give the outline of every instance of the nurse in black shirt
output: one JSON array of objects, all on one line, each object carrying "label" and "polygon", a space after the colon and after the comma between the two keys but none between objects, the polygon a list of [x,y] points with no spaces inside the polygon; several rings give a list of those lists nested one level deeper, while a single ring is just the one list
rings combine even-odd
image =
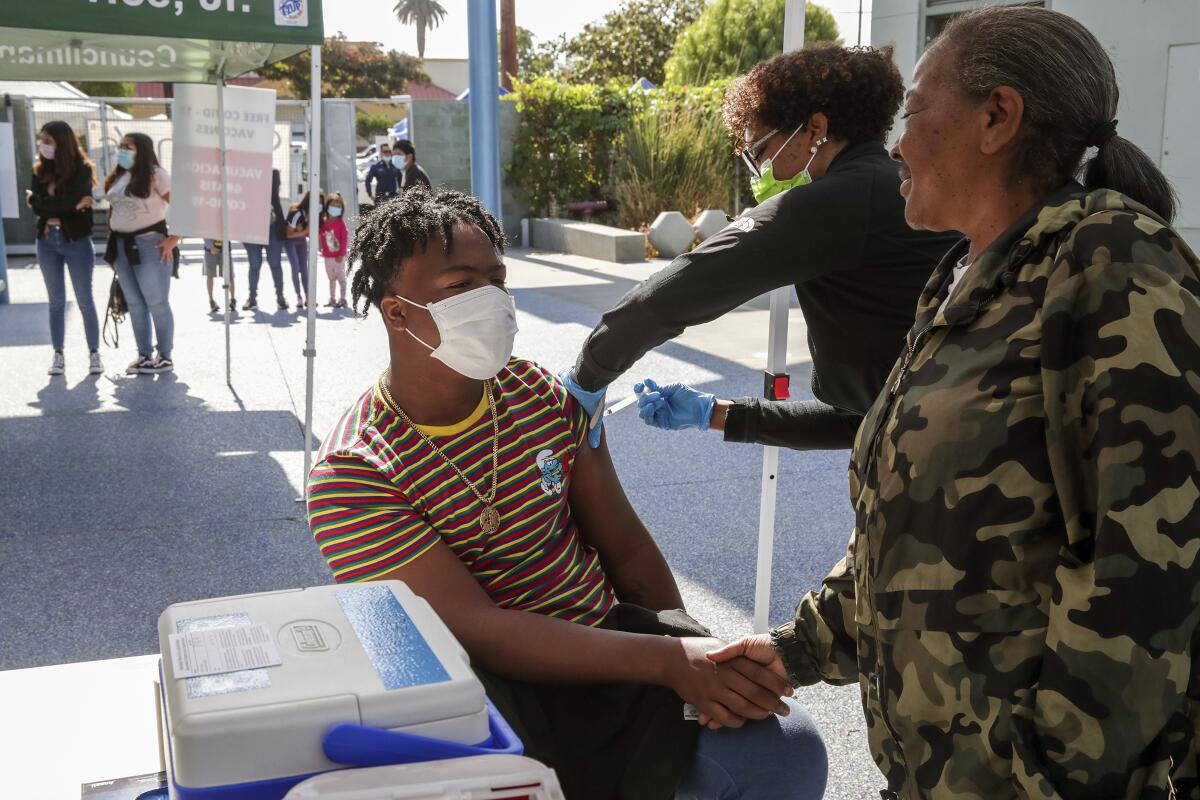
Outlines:
[{"label": "nurse in black shirt", "polygon": [[606,386],[652,349],[694,325],[706,323],[775,288],[793,284],[808,328],[814,401],[786,403],[745,398],[726,405],[683,386],[642,401],[644,419],[662,427],[720,427],[729,441],[759,442],[803,449],[837,449],[850,447],[859,422],[882,387],[913,320],[917,299],[934,267],[958,236],[912,230],[905,221],[897,168],[883,144],[903,97],[903,82],[889,49],[845,48],[826,44],[783,54],[763,62],[732,83],[725,97],[723,120],[755,174],[752,186],[761,204],[641,284],[605,314],[587,340],[573,370],[562,375],[565,385],[593,417],[592,446],[599,442],[598,408]]}]

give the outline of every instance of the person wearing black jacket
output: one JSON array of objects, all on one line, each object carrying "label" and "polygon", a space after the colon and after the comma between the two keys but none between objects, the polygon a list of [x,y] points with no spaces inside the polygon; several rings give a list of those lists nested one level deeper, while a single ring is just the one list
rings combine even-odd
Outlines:
[{"label": "person wearing black jacket", "polygon": [[729,404],[679,384],[661,387],[649,381],[639,400],[640,412],[649,423],[665,428],[723,428],[726,440],[780,445],[800,449],[838,449],[850,447],[861,418],[878,394],[911,325],[919,295],[936,263],[958,238],[953,234],[913,231],[905,221],[897,168],[883,144],[903,95],[903,82],[889,49],[848,48],[826,45],[783,54],[761,63],[729,86],[723,110],[724,120],[754,176],[752,187],[761,204],[632,290],[592,330],[573,370],[561,376],[568,388],[593,416],[592,443],[599,443],[599,415],[604,389],[650,350],[695,325],[708,322],[775,288],[793,284],[808,328],[813,402],[768,402],[746,397]]},{"label": "person wearing black jacket", "polygon": [[96,180],[93,165],[80,147],[73,130],[67,122],[55,120],[45,124],[39,134],[38,155],[26,201],[37,215],[37,258],[47,292],[53,357],[48,375],[63,375],[65,370],[64,348],[66,292],[64,271],[69,273],[77,304],[83,321],[86,341],[89,349],[89,374],[101,374],[103,367],[99,352],[99,322],[92,290],[94,263],[94,246],[92,240],[92,190]]},{"label": "person wearing black jacket", "polygon": [[415,149],[411,141],[404,139],[396,142],[393,158],[399,157],[403,160],[397,165],[401,173],[400,184],[400,190],[404,191],[416,185],[421,184],[432,189],[431,181],[427,173],[415,160]]}]

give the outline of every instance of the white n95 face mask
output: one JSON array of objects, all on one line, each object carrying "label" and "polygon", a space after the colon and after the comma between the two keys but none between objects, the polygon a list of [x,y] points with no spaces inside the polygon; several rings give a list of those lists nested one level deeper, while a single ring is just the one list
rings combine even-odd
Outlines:
[{"label": "white n95 face mask", "polygon": [[518,330],[515,315],[515,302],[511,295],[496,286],[486,286],[430,304],[419,304],[399,295],[395,296],[411,305],[426,309],[430,314],[439,333],[440,345],[434,348],[408,330],[408,334],[431,351],[431,357],[440,360],[452,369],[469,378],[483,380],[495,377],[511,358],[515,336]]}]

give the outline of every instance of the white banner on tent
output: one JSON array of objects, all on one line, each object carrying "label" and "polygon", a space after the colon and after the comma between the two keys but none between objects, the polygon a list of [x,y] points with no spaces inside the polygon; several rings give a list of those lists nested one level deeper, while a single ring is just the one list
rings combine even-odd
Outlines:
[{"label": "white banner on tent", "polygon": [[[219,135],[216,86],[180,83],[176,88],[173,118],[172,200],[169,221],[173,233],[221,240],[221,193]],[[227,187],[230,216],[229,238],[235,242],[268,243],[272,153],[274,148],[276,93],[272,90],[228,86],[225,90],[225,119]]]},{"label": "white banner on tent", "polygon": [[20,211],[19,207],[14,135],[12,122],[2,122],[0,126],[0,213],[3,218],[18,218]]}]

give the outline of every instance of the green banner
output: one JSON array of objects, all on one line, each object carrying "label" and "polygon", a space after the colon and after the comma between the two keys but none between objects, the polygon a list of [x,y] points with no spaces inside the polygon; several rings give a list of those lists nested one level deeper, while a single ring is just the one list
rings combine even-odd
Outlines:
[{"label": "green banner", "polygon": [[307,45],[260,42],[217,42],[200,39],[160,38],[21,29],[0,27],[0,75],[9,80],[49,80],[156,81],[187,83],[209,83],[215,81],[220,70],[229,78],[255,70],[306,49]]},{"label": "green banner", "polygon": [[70,33],[85,32],[123,36],[141,36],[163,38],[184,37],[188,39],[310,45],[319,45],[323,42],[322,0],[0,0],[0,27],[19,28]]}]

